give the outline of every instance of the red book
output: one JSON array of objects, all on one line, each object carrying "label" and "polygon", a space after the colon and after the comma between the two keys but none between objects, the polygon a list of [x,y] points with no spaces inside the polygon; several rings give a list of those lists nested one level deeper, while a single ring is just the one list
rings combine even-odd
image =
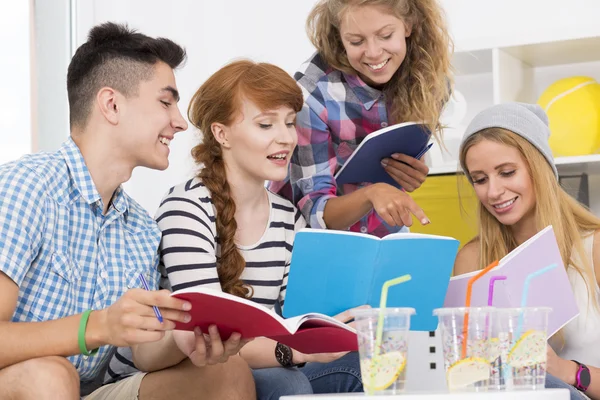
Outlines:
[{"label": "red book", "polygon": [[263,306],[252,301],[214,290],[201,288],[188,288],[173,292],[172,296],[188,301],[192,304],[191,314],[193,319],[188,323],[176,323],[176,329],[183,330],[193,330],[197,325],[206,333],[209,326],[214,324],[218,327],[221,338],[226,341],[233,332],[240,332],[243,338],[267,337],[287,345],[294,349],[306,354],[348,351],[358,351],[356,331],[348,325],[323,314],[313,313],[285,319]]}]

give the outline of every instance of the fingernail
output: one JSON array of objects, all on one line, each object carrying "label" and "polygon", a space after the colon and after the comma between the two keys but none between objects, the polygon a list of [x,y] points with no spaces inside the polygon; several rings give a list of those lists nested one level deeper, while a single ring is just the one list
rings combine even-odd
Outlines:
[{"label": "fingernail", "polygon": [[184,317],[184,322],[186,322],[186,323],[191,321],[192,318],[190,314],[185,314]]},{"label": "fingernail", "polygon": [[182,308],[184,311],[188,311],[192,309],[191,303],[187,302],[185,302],[182,307]]},{"label": "fingernail", "polygon": [[421,218],[421,223],[424,225],[426,225],[430,223],[430,220],[427,218],[423,218],[422,220]]},{"label": "fingernail", "polygon": [[200,327],[196,327],[194,328],[194,332],[197,336],[201,336],[202,335],[202,331],[201,331]]},{"label": "fingernail", "polygon": [[384,168],[385,167],[388,165],[388,161],[387,159],[383,159],[381,162],[381,164]]},{"label": "fingernail", "polygon": [[390,156],[394,159],[398,159],[399,158],[399,154],[395,153]]}]

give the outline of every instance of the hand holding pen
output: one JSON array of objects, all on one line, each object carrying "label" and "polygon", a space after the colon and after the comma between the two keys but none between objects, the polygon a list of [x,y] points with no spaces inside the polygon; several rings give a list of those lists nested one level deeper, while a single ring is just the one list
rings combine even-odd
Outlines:
[{"label": "hand holding pen", "polygon": [[[168,290],[147,290],[147,280],[141,275],[139,279],[145,288],[132,289],[127,291],[111,306],[97,312],[98,316],[97,332],[94,344],[100,346],[108,344],[120,347],[125,347],[148,342],[153,342],[161,339],[166,331],[175,329],[175,322],[188,322],[192,319],[189,313],[191,306],[189,302],[172,297]],[[88,348],[92,348],[88,342]]]},{"label": "hand holding pen", "polygon": [[[145,290],[150,291],[149,286],[143,274],[141,273],[140,272],[139,278]],[[163,322],[163,318],[157,306],[152,306],[154,312],[158,320],[162,325]]]}]

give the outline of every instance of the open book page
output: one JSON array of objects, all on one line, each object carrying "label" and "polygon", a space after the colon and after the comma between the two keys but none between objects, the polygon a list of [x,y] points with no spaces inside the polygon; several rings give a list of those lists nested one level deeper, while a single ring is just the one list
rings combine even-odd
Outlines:
[{"label": "open book page", "polygon": [[284,323],[290,332],[294,333],[300,329],[307,329],[326,326],[335,326],[355,333],[355,330],[346,324],[326,315],[318,313],[311,313],[290,318],[284,320]]},{"label": "open book page", "polygon": [[395,233],[391,233],[380,239],[383,240],[406,239],[433,239],[456,240],[455,238],[444,236],[433,235],[429,234],[416,233],[406,232],[407,233],[399,232]]}]

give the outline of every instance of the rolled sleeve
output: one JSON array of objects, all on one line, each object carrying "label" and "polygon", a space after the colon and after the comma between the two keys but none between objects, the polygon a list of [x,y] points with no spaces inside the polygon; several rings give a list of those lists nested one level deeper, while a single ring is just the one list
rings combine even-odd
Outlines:
[{"label": "rolled sleeve", "polygon": [[44,208],[46,193],[39,177],[35,172],[24,166],[14,163],[0,166],[0,270],[12,279],[20,287],[26,274],[37,255],[40,249],[45,228]]}]

